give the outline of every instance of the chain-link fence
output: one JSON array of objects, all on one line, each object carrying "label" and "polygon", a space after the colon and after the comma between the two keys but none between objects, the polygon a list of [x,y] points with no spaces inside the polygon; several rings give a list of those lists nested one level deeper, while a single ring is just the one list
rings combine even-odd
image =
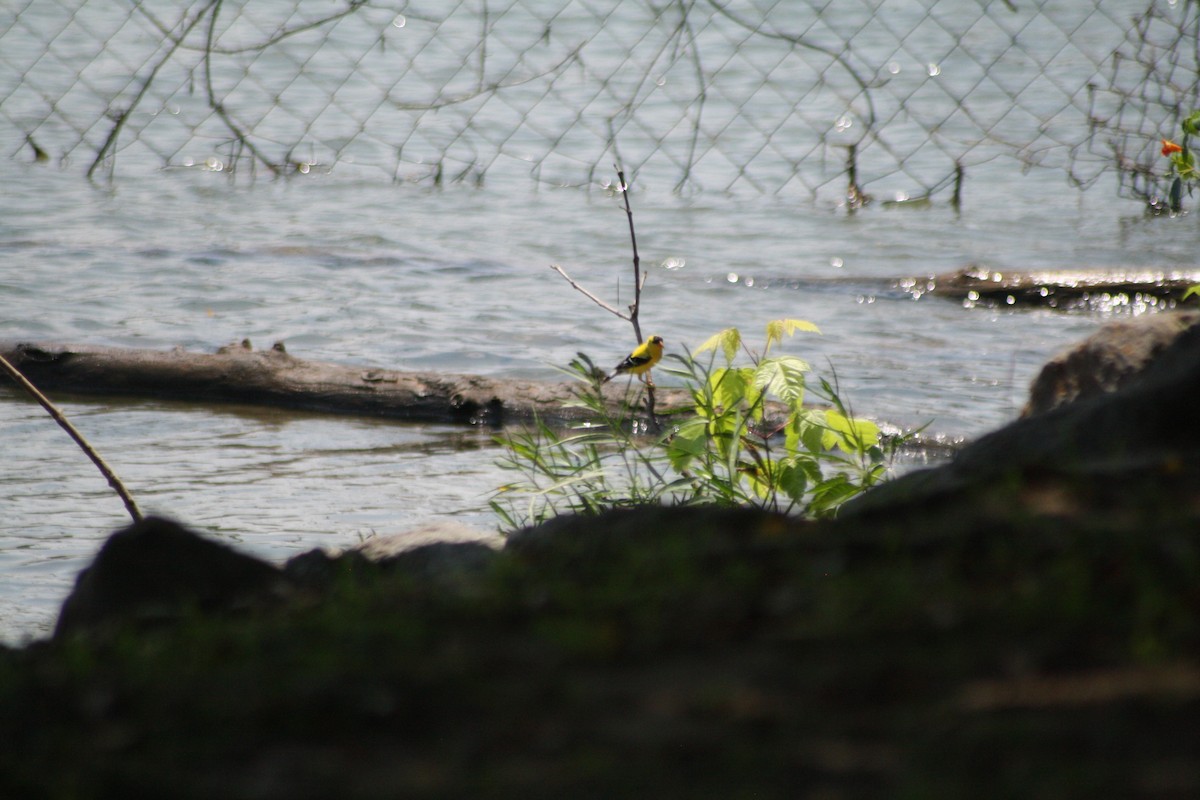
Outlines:
[{"label": "chain-link fence", "polygon": [[1125,190],[1143,197],[1156,194],[1163,167],[1153,147],[1197,101],[1197,12],[1195,0],[806,0],[279,0],[141,0],[29,0],[0,7],[0,143],[8,157],[56,160],[105,179],[142,166],[293,174],[317,170],[362,171],[396,180],[480,182],[513,173],[556,184],[587,184],[611,174],[616,161],[637,177],[684,191],[748,191],[785,196],[898,197],[951,196],[980,163],[1007,156],[1026,166],[1055,167],[1083,186],[1115,166]]},{"label": "chain-link fence", "polygon": [[1119,176],[1121,193],[1146,201],[1159,209],[1165,205],[1169,179],[1160,152],[1160,138],[1180,139],[1180,121],[1200,106],[1200,4],[1193,0],[1173,0],[1169,2],[1155,2],[1131,19],[1124,39],[1105,64],[1102,80],[1089,87],[1088,121],[1091,126],[1087,151],[1099,165],[1114,166]]}]

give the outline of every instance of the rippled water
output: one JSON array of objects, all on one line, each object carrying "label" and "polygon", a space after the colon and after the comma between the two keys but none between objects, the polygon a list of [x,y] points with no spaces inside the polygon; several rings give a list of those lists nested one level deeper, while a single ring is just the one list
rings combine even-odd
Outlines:
[{"label": "rippled water", "polygon": [[[492,523],[480,499],[496,482],[494,470],[480,448],[490,448],[490,434],[475,429],[404,425],[278,412],[270,409],[231,407],[212,409],[186,404],[75,399],[60,406],[125,482],[144,514],[166,514],[246,550],[277,561],[317,546],[343,547],[378,533],[394,532],[424,520],[449,519],[487,529]],[[85,566],[106,532],[129,523],[123,505],[98,472],[39,406],[6,397],[0,401],[0,427],[4,432],[6,469],[0,470],[5,522],[0,538],[0,569],[5,577],[0,597],[0,627],[7,637],[45,631],[74,574]]]},{"label": "rippled water", "polygon": [[[578,350],[615,361],[632,334],[548,270],[556,262],[607,300],[629,301],[629,254],[622,208],[602,190],[448,189],[360,184],[330,176],[238,186],[210,173],[161,173],[105,192],[54,169],[0,162],[5,191],[0,204],[0,338],[206,350],[247,336],[260,348],[282,339],[297,357],[392,367],[547,378]],[[1098,189],[1083,197],[1036,175],[981,198],[970,194],[961,216],[943,208],[915,211],[874,209],[852,216],[831,208],[722,198],[682,200],[653,185],[633,196],[642,257],[650,272],[644,300],[643,325],[679,348],[733,324],[755,339],[766,320],[790,315],[815,321],[824,335],[798,337],[788,347],[838,378],[857,412],[958,437],[976,435],[1014,415],[1032,375],[1050,354],[1094,329],[1103,315],[974,307],[888,289],[886,277],[935,273],[978,260],[998,267],[1189,266],[1196,238],[1190,220],[1147,219]],[[487,435],[476,431],[247,409],[67,397],[64,409],[113,465],[143,506],[275,559],[317,545],[344,545],[446,513],[489,527],[485,495],[501,481]],[[93,468],[36,405],[8,392],[0,398],[4,451],[4,528],[0,535],[0,632],[10,639],[45,632],[70,581],[108,531],[124,522],[124,509]]]}]

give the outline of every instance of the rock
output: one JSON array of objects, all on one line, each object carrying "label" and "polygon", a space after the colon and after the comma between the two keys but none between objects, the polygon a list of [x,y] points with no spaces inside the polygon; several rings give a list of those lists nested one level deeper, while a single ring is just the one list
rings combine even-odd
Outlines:
[{"label": "rock", "polygon": [[272,565],[200,536],[167,519],[151,517],[112,534],[99,551],[92,564],[78,575],[75,587],[62,606],[54,636],[102,628],[112,623],[129,622],[145,623],[172,619],[191,611],[228,612],[274,602],[287,594],[288,586],[283,574]]},{"label": "rock", "polygon": [[513,532],[508,537],[506,551],[524,558],[540,559],[551,553],[553,558],[584,563],[630,548],[637,549],[639,542],[653,541],[665,531],[684,532],[702,549],[710,547],[723,553],[735,539],[738,543],[775,536],[795,522],[780,514],[738,507],[694,506],[673,507],[652,505],[610,510],[601,515],[566,515],[553,517],[542,523]]},{"label": "rock", "polygon": [[463,585],[491,565],[497,554],[497,549],[480,542],[436,542],[422,545],[388,557],[379,563],[386,568],[403,571],[411,576],[441,583]]},{"label": "rock", "polygon": [[1044,366],[1031,387],[1030,398],[1022,412],[1023,417],[1048,411],[1070,402],[1102,392],[1112,392],[1138,375],[1185,331],[1200,322],[1200,312],[1187,311],[1148,315],[1107,325],[1081,343],[1056,356]]},{"label": "rock", "polygon": [[202,537],[169,520],[151,517],[112,534],[101,548],[91,565],[80,573],[73,590],[62,606],[54,637],[81,631],[98,630],[114,624],[167,622],[193,612],[222,614],[272,606],[299,596],[297,590],[324,591],[341,575],[373,576],[383,572],[404,573],[418,580],[457,586],[464,585],[490,565],[502,542],[499,535],[452,523],[428,524],[395,536],[373,537],[358,547],[341,552],[311,551],[290,559],[282,569]]},{"label": "rock", "polygon": [[1167,474],[1186,472],[1200,464],[1200,426],[1194,424],[1196,404],[1200,393],[1200,324],[1185,328],[1137,373],[1121,379],[1120,387],[1110,392],[1095,391],[1047,411],[1024,417],[963,447],[950,462],[939,467],[916,471],[881,485],[841,506],[839,516],[884,512],[906,505],[930,503],[934,498],[971,487],[1009,480],[1031,482],[1038,475],[1130,475],[1155,471]]},{"label": "rock", "polygon": [[427,545],[449,543],[460,544],[467,543],[484,545],[497,550],[504,545],[504,538],[495,531],[486,531],[453,521],[433,520],[395,534],[375,536],[366,539],[355,549],[372,561],[381,561]]},{"label": "rock", "polygon": [[312,550],[289,559],[284,568],[285,574],[293,581],[310,588],[325,588],[340,574],[371,574],[381,571],[404,571],[418,578],[447,582],[468,579],[489,565],[505,541],[498,533],[485,531],[449,521],[433,521],[396,534],[370,537],[356,547],[343,550]]}]

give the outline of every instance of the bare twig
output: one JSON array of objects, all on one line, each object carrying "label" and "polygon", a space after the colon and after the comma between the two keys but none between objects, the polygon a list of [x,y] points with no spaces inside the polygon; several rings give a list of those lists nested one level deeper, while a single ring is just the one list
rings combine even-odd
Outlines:
[{"label": "bare twig", "polygon": [[[636,341],[639,345],[643,340],[639,319],[640,300],[646,277],[641,271],[632,210],[629,198],[629,187],[622,169],[614,167],[617,171],[618,181],[618,190],[623,194],[625,211],[627,215],[633,256],[634,282],[634,300],[628,307],[628,314],[624,313],[599,298],[572,279],[561,266],[552,263],[551,268],[563,277],[576,290],[610,313],[628,322],[633,326]],[[655,413],[655,394],[652,379],[647,379],[646,384],[647,389],[646,404],[649,428],[656,433],[660,426]]]},{"label": "bare twig", "polygon": [[594,295],[571,278],[560,265],[553,264],[549,267],[564,277],[572,287],[590,299],[595,303],[606,310],[622,319],[629,320],[630,318]]},{"label": "bare twig", "polygon": [[113,126],[86,173],[90,180],[100,165],[115,148],[122,130],[133,111],[140,104],[155,81],[159,72],[173,57],[191,31],[215,5],[217,0],[212,1],[185,25],[181,34],[177,37],[168,36],[172,45],[158,62],[152,67],[129,106],[115,117]]},{"label": "bare twig", "polygon": [[29,393],[71,437],[94,463],[113,489],[117,492],[134,522],[142,521],[142,515],[135,502],[118,477],[71,423],[65,417],[21,372],[6,359],[0,356],[0,368]]},{"label": "bare twig", "polygon": [[617,173],[619,181],[619,187],[624,199],[624,204],[628,220],[633,256],[634,280],[634,289],[635,295],[633,303],[629,307],[630,314],[627,318],[633,326],[637,342],[641,344],[643,340],[638,317],[641,291],[644,284],[644,280],[640,271],[640,258],[638,252],[632,212],[629,197],[629,187],[622,170],[618,168]]},{"label": "bare twig", "polygon": [[281,173],[281,167],[265,156],[253,142],[248,135],[232,117],[224,106],[223,102],[217,99],[212,76],[212,61],[217,21],[224,0],[213,0],[211,7],[207,29],[205,53],[203,61],[206,96],[209,107],[233,134],[236,145],[247,149],[253,157],[262,163],[276,175]]},{"label": "bare twig", "polygon": [[[627,216],[631,241],[634,276],[634,301],[630,306],[628,319],[633,326],[637,342],[641,343],[643,339],[639,322],[640,298],[645,279],[640,269],[640,263],[633,217],[629,196],[629,187],[622,169],[616,168]],[[646,396],[647,424],[651,431],[657,433],[661,427],[655,413],[655,387],[647,372]]]}]

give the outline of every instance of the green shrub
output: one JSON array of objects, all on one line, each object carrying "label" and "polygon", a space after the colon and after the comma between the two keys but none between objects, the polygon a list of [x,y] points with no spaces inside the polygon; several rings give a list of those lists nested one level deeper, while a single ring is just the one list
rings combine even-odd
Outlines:
[{"label": "green shrub", "polygon": [[[772,348],[797,331],[820,332],[809,322],[781,319],[768,324],[761,354],[745,349],[739,330],[730,328],[714,335],[693,353],[667,356],[672,366],[658,368],[677,378],[691,395],[691,407],[662,417],[641,410],[646,388],[640,385],[615,406],[601,394],[600,371],[582,353],[566,371],[579,382],[572,405],[587,410],[589,420],[563,432],[544,424],[498,437],[506,449],[499,465],[519,473],[521,478],[499,488],[490,503],[507,529],[538,523],[558,514],[595,514],[608,509],[649,503],[753,506],[810,516],[830,516],[841,503],[880,481],[902,437],[885,439],[876,423],[853,416],[834,383],[823,378],[812,386],[810,365],[796,356],[771,354]],[[823,403],[822,408],[804,405],[810,394]],[[748,363],[736,363],[740,351],[748,355]]]}]

